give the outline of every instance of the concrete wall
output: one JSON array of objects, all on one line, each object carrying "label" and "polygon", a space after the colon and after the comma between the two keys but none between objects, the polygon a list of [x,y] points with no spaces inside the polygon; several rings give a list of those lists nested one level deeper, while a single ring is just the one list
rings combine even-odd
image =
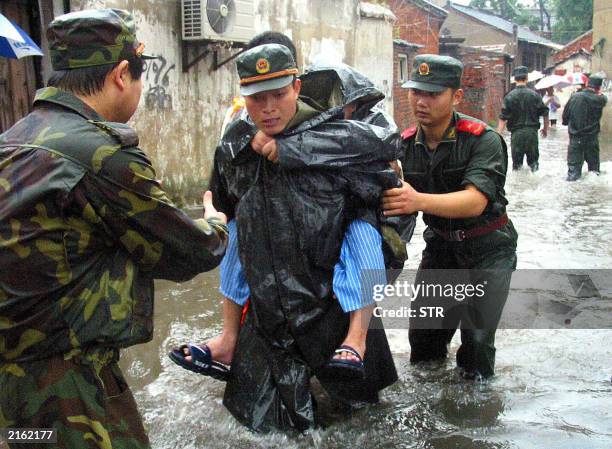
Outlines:
[{"label": "concrete wall", "polygon": [[361,3],[360,16],[355,37],[354,46],[355,50],[352,64],[370,78],[374,83],[385,95],[385,106],[389,114],[393,115],[394,111],[393,92],[394,65],[393,58],[393,25],[396,17],[388,10],[376,5]]},{"label": "concrete wall", "polygon": [[[594,0],[593,35],[593,44],[596,48],[592,54],[591,67],[591,72],[596,73],[602,71],[608,76],[603,91],[608,97],[608,104],[605,108],[601,123],[602,133],[601,132],[600,142],[609,148],[612,137],[612,42],[612,3],[608,0]],[[603,45],[597,45],[603,41]]]},{"label": "concrete wall", "polygon": [[462,37],[466,39],[462,44],[466,46],[507,45],[503,51],[512,53],[512,46],[513,40],[512,36],[483,23],[457,11],[451,8],[447,8],[448,16],[442,26],[443,30],[450,29],[449,35],[453,37]]},{"label": "concrete wall", "polygon": [[[140,108],[130,123],[139,133],[143,150],[151,156],[166,190],[176,199],[184,204],[198,201],[207,184],[212,164],[212,160],[226,108],[238,93],[238,81],[233,61],[214,71],[212,67],[212,55],[199,62],[186,73],[182,73],[180,6],[180,0],[72,0],[72,9],[114,7],[126,9],[135,14],[139,39],[146,43],[146,52],[158,55],[160,59],[149,64],[143,77],[144,87]],[[354,66],[369,76],[381,89],[389,94],[388,104],[392,113],[392,92],[389,87],[393,76],[392,47],[392,16],[370,17],[361,14],[359,0],[254,0],[256,33],[267,30],[280,31],[293,38],[298,51],[298,63],[302,69],[322,53],[329,59],[337,59]],[[219,60],[229,57],[235,50],[221,50]],[[192,51],[190,59],[196,56]]]},{"label": "concrete wall", "polygon": [[591,57],[583,54],[577,54],[554,66],[554,73],[562,75],[568,75],[574,73],[574,66],[580,66],[581,70],[580,71],[584,73],[591,73]]}]

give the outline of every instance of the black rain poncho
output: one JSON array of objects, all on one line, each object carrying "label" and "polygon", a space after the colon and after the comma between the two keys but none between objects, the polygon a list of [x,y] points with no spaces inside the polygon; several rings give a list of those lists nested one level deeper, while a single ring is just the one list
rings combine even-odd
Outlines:
[{"label": "black rain poncho", "polygon": [[[378,139],[366,125],[335,120],[343,111],[337,108],[320,114],[300,101],[297,121],[276,139],[293,138],[310,147],[346,148],[346,136],[351,136],[351,146],[376,145],[379,150],[379,160],[365,164],[347,164],[342,170],[298,168],[288,169],[270,162],[253,151],[249,143],[255,131],[249,121],[237,120],[229,126],[216,152],[211,187],[216,208],[237,221],[240,257],[251,293],[248,309],[239,337],[224,397],[224,405],[243,424],[255,430],[290,429],[304,430],[314,425],[314,403],[310,388],[310,379],[346,337],[350,316],[344,313],[333,295],[332,284],[334,266],[338,260],[345,230],[353,219],[362,219],[379,228],[379,206],[383,190],[396,185],[398,180],[386,161],[394,159],[396,147]],[[385,334],[379,321],[368,333],[365,358],[366,378],[363,382],[321,383],[331,396],[339,400],[377,402],[379,390],[395,382],[397,376]],[[363,147],[356,150],[365,154]]]},{"label": "black rain poncho", "polygon": [[[321,110],[327,110],[336,107],[342,107],[354,103],[356,107],[350,121],[360,122],[361,126],[369,126],[370,131],[378,133],[382,141],[391,145],[396,145],[397,151],[394,159],[403,158],[399,139],[394,140],[398,133],[398,129],[393,119],[383,108],[381,103],[385,96],[367,77],[352,67],[342,63],[328,63],[323,62],[310,65],[300,77],[302,84],[301,95]],[[339,168],[358,162],[367,163],[380,160],[380,146],[372,145],[349,146],[344,148],[323,146],[309,147],[305,145],[297,145],[296,139],[286,138],[278,141],[281,167],[296,167],[303,166],[324,168],[328,167]],[[407,258],[406,245],[411,239],[416,225],[416,214],[385,218],[382,229],[385,264],[388,269],[402,269]],[[390,282],[400,273],[390,272]],[[345,152],[339,154],[336,150]]]}]

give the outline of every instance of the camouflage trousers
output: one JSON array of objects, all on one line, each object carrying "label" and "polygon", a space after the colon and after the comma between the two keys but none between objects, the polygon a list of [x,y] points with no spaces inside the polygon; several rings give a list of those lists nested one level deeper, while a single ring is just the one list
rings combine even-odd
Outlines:
[{"label": "camouflage trousers", "polygon": [[539,154],[538,129],[531,127],[517,129],[512,131],[511,136],[511,150],[513,169],[516,170],[522,166],[525,157],[530,168],[535,172],[538,168]]},{"label": "camouflage trousers", "polygon": [[599,155],[600,151],[598,137],[597,135],[584,137],[570,136],[567,159],[568,167],[568,180],[573,181],[580,178],[584,161],[586,161],[588,166],[589,171],[600,172],[600,159]]},{"label": "camouflage trousers", "polygon": [[104,364],[93,363],[77,357],[67,360],[60,356],[44,360],[25,363],[0,365],[0,428],[51,428],[57,431],[57,443],[15,444],[8,447],[22,449],[40,448],[45,449],[149,449],[150,445],[132,394],[115,360]]}]

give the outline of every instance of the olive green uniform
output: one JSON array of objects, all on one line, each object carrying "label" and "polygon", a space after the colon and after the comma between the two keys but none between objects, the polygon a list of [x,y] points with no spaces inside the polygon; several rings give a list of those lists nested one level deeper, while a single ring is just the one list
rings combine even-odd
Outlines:
[{"label": "olive green uniform", "polygon": [[499,119],[506,120],[508,129],[511,133],[511,151],[514,170],[518,169],[523,165],[523,161],[526,156],[527,163],[533,171],[538,170],[539,159],[538,130],[540,126],[539,116],[548,116],[548,108],[543,102],[539,94],[525,86],[518,86],[507,94],[504,99],[502,108]]},{"label": "olive green uniform", "polygon": [[572,181],[580,178],[583,162],[587,162],[589,171],[600,172],[599,143],[600,122],[607,99],[604,95],[597,94],[593,89],[586,88],[573,94],[564,109],[562,117],[562,124],[567,125],[570,138],[569,142],[567,159],[568,165],[568,175],[567,179]]},{"label": "olive green uniform", "polygon": [[[149,448],[149,443],[133,398],[118,366],[119,349],[151,340],[153,329],[153,278],[183,281],[218,265],[224,253],[227,230],[218,220],[193,220],[171,203],[159,184],[149,158],[138,148],[138,136],[128,125],[106,121],[73,94],[50,87],[37,92],[32,112],[0,137],[0,428],[55,428],[58,432],[58,444],[45,444],[44,448]],[[102,20],[111,15],[122,28],[126,26],[112,9],[91,13]],[[63,62],[79,62],[68,57]],[[33,447],[22,443],[14,447]]]},{"label": "olive green uniform", "polygon": [[[419,127],[404,131],[403,162],[405,180],[419,192],[434,194],[442,194],[464,190],[466,185],[473,185],[488,198],[488,203],[483,213],[478,217],[462,219],[449,219],[427,214],[422,215],[427,227],[424,233],[426,245],[415,283],[444,283],[448,280],[438,270],[465,270],[466,281],[474,285],[485,282],[487,294],[483,300],[466,302],[467,309],[460,312],[447,307],[444,320],[435,328],[428,328],[428,322],[422,323],[419,318],[411,318],[409,336],[411,348],[411,362],[441,359],[447,355],[447,346],[461,321],[461,346],[457,353],[457,364],[470,377],[478,375],[485,377],[493,375],[495,358],[494,335],[508,294],[511,274],[516,265],[516,252],[517,234],[511,221],[507,220],[504,186],[507,167],[507,149],[500,135],[477,120],[454,112],[451,125],[437,148],[432,151],[426,146],[424,133]],[[419,298],[413,304],[413,309],[421,304],[440,305],[437,297],[430,301]],[[470,233],[478,229],[482,234],[470,238]]]}]

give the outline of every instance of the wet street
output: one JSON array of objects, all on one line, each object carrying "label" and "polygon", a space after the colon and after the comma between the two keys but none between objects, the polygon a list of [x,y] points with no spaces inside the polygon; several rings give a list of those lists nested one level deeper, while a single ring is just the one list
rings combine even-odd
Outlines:
[{"label": "wet street", "polygon": [[[171,347],[189,341],[202,342],[220,331],[221,303],[218,288],[218,274],[215,270],[182,284],[158,282],[156,293],[155,335],[152,342],[123,351],[121,362],[134,392],[154,447],[158,449],[183,448],[362,448],[485,449],[520,448],[565,449],[612,448],[612,324],[605,330],[569,329],[503,329],[497,332],[497,376],[486,384],[463,381],[455,372],[454,354],[460,344],[456,335],[447,362],[441,366],[415,367],[409,365],[407,330],[390,330],[389,336],[401,380],[383,392],[380,404],[357,411],[351,417],[341,416],[323,402],[323,421],[328,425],[307,435],[252,434],[239,425],[221,405],[224,383],[191,373],[173,364],[166,355]],[[510,203],[508,212],[519,234],[518,269],[612,269],[612,144],[602,142],[602,176],[590,174],[574,184],[565,182],[566,166],[567,130],[561,128],[552,131],[549,138],[540,141],[540,171],[533,174],[526,169],[508,174],[506,189]],[[423,244],[421,236],[424,225],[420,222],[409,248],[409,268],[417,268]]]}]

